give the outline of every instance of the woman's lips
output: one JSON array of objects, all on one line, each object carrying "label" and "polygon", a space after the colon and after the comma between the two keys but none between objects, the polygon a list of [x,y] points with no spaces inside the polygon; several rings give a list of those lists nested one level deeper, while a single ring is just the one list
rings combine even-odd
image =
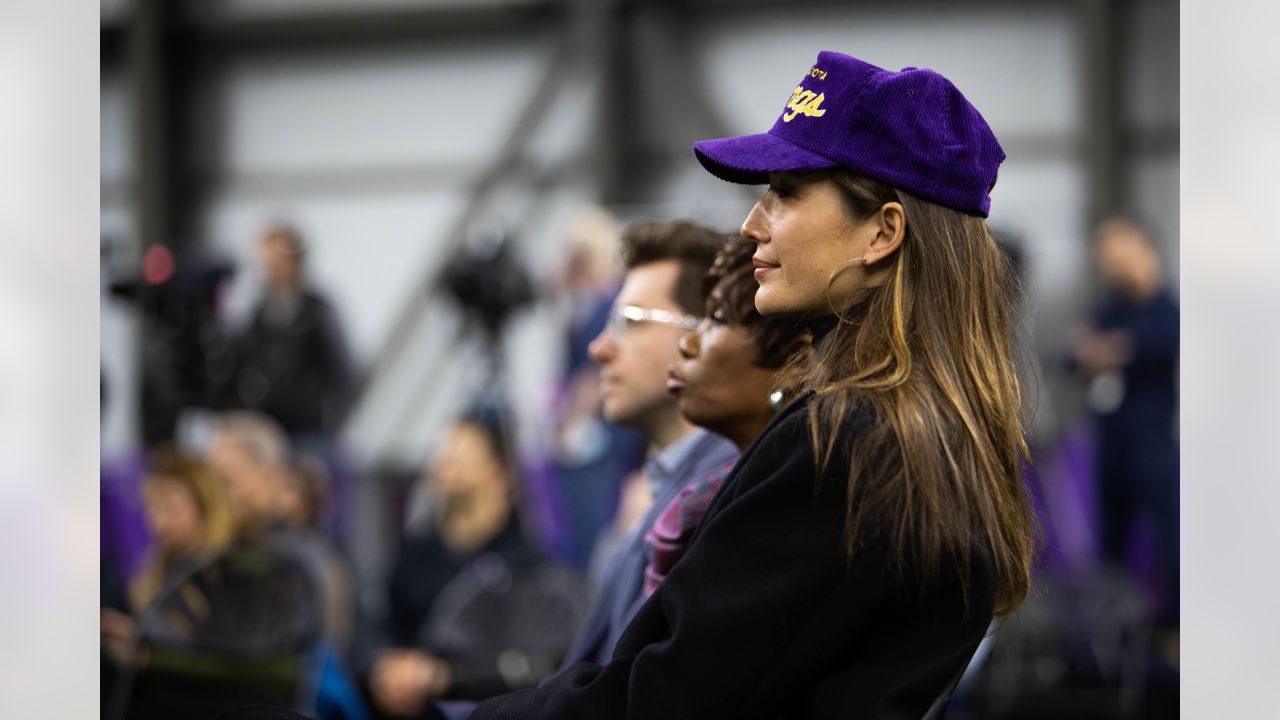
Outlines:
[{"label": "woman's lips", "polygon": [[667,389],[669,393],[677,393],[685,387],[685,380],[678,374],[674,368],[668,367]]},{"label": "woman's lips", "polygon": [[780,267],[778,264],[767,262],[755,257],[752,258],[752,263],[755,269],[754,272],[754,277],[758,280],[770,272]]}]

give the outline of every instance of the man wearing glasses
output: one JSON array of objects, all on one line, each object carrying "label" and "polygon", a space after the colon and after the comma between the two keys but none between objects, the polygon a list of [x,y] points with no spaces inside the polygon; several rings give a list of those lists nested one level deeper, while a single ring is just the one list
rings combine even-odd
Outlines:
[{"label": "man wearing glasses", "polygon": [[601,367],[599,381],[605,419],[640,430],[650,442],[650,453],[643,472],[653,496],[653,505],[622,541],[606,568],[600,591],[562,666],[566,667],[580,661],[607,662],[620,635],[643,600],[643,578],[647,557],[644,536],[659,512],[684,487],[736,457],[737,449],[725,439],[693,426],[680,415],[675,396],[667,391],[668,368],[679,360],[678,339],[699,323],[704,309],[703,280],[726,236],[687,221],[644,223],[630,228],[622,236],[625,276],[607,327],[590,343],[589,356]]}]

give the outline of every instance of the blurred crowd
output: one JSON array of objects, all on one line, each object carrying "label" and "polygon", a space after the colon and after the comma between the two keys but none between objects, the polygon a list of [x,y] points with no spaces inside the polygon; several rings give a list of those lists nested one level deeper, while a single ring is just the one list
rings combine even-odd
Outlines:
[{"label": "blurred crowd", "polygon": [[[564,359],[546,411],[552,441],[533,458],[517,447],[515,416],[506,400],[483,387],[438,437],[424,437],[420,475],[396,503],[398,537],[370,596],[357,579],[369,575],[353,561],[352,537],[381,529],[361,527],[352,506],[367,472],[344,455],[337,438],[359,389],[358,374],[335,308],[306,278],[306,239],[288,223],[271,223],[258,239],[257,256],[266,284],[247,324],[233,330],[211,314],[186,313],[176,321],[150,306],[181,303],[157,290],[184,279],[163,273],[147,280],[150,355],[180,358],[143,376],[144,442],[133,455],[102,459],[102,696],[104,717],[175,717],[250,702],[278,703],[327,719],[419,717],[433,700],[473,701],[532,685],[573,659],[607,658],[634,608],[677,560],[723,475],[785,397],[768,396],[789,358],[809,347],[804,332],[759,318],[750,302],[750,248],[735,236],[680,222],[622,227],[607,210],[591,207],[562,229],[568,250],[556,283]],[[1028,346],[1029,384],[1058,373],[1086,402],[1087,416],[1056,419],[1055,432],[1036,436],[1026,477],[1044,536],[1033,597],[983,644],[952,703],[952,717],[1152,717],[1177,703],[1179,583],[1177,404],[1178,312],[1155,239],[1139,224],[1118,216],[1097,224],[1091,241],[1098,291],[1064,338],[1065,356],[1048,357]],[[528,493],[528,468],[546,468],[548,493]],[[715,324],[744,329],[741,335],[716,334]]]}]

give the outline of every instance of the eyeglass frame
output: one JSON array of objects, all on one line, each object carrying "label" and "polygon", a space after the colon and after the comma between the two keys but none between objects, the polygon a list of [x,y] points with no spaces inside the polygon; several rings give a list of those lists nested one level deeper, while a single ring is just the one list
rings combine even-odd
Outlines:
[{"label": "eyeglass frame", "polygon": [[650,322],[675,327],[686,330],[696,329],[702,323],[702,318],[688,314],[683,314],[655,308],[648,308],[632,305],[621,305],[612,309],[607,320],[606,327],[611,337],[615,339],[621,338],[625,333],[628,322]]}]

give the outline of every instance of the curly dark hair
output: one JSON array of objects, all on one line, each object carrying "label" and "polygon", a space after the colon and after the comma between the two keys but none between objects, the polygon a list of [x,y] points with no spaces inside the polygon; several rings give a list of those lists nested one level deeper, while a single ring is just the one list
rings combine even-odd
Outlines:
[{"label": "curly dark hair", "polygon": [[[755,364],[761,367],[775,369],[783,367],[793,355],[805,348],[810,338],[808,326],[794,318],[764,318],[755,308],[754,297],[758,287],[751,261],[756,245],[740,236],[729,236],[703,280],[703,294],[706,299],[708,316],[718,308],[727,323],[744,327],[751,331],[759,350]],[[719,297],[713,297],[713,291],[719,289]]]}]

